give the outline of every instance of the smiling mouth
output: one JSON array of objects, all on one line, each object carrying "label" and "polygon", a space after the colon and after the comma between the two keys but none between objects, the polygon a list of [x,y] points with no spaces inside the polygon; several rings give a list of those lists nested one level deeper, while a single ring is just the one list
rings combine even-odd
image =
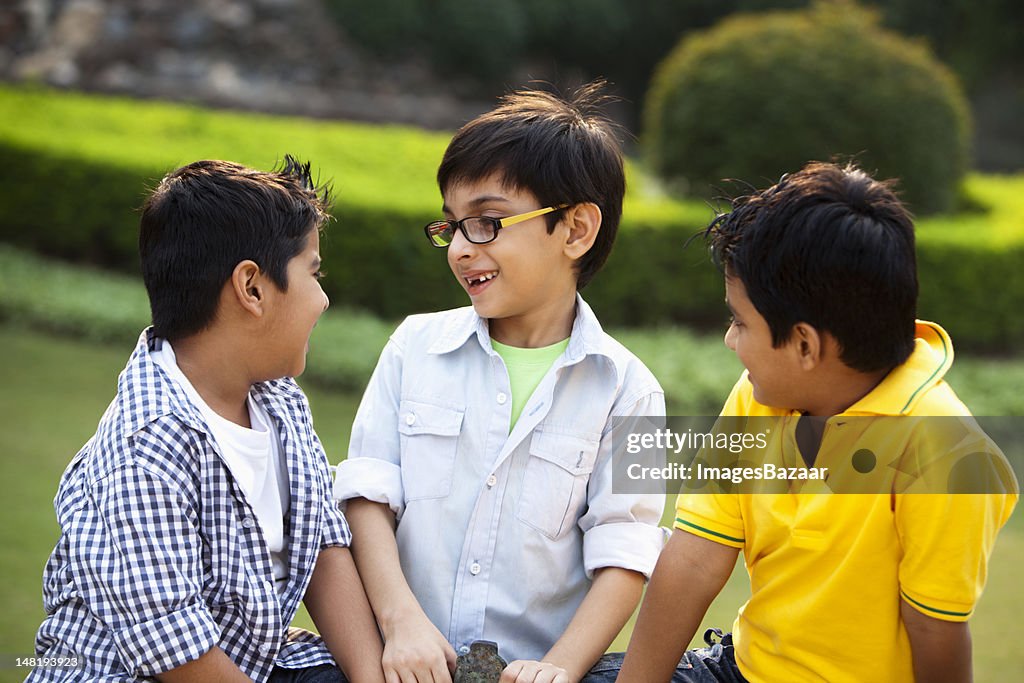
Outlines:
[{"label": "smiling mouth", "polygon": [[497,276],[498,272],[496,271],[491,271],[491,272],[479,274],[472,277],[464,278],[469,285],[481,284],[492,279]]},{"label": "smiling mouth", "polygon": [[488,286],[491,281],[498,276],[498,271],[491,271],[477,274],[470,277],[464,277],[463,279],[466,284],[467,289],[470,294],[475,294],[481,291]]}]

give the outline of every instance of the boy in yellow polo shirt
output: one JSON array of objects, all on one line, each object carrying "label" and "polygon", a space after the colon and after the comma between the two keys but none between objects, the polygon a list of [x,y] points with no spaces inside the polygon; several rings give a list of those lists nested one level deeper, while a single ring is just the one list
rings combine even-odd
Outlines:
[{"label": "boy in yellow polo shirt", "polygon": [[[998,533],[1017,501],[1017,485],[1011,475],[1002,487],[969,494],[910,493],[900,482],[899,463],[922,458],[928,440],[969,448],[991,446],[980,430],[968,431],[972,441],[945,434],[968,410],[942,378],[954,358],[950,338],[939,325],[915,320],[917,288],[913,227],[908,213],[888,186],[852,166],[813,163],[765,191],[741,199],[706,232],[715,258],[725,269],[726,299],[733,316],[725,341],[747,368],[723,407],[722,415],[774,418],[769,448],[796,453],[799,467],[834,466],[835,481],[802,483],[798,493],[689,492],[678,496],[676,530],[657,563],[619,679],[625,682],[684,681],[831,681],[971,681],[971,642],[967,621],[985,583],[987,561]],[[729,635],[709,648],[683,653],[710,604],[728,578],[742,549],[753,588]],[[834,490],[870,469],[883,473],[888,488],[864,494],[808,493],[829,485]],[[879,469],[897,450],[894,470]],[[887,439],[888,453],[877,446],[879,433]]]}]

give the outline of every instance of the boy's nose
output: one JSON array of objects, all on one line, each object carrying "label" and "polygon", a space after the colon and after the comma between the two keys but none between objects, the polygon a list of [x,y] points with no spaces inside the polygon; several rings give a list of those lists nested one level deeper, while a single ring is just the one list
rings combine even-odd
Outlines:
[{"label": "boy's nose", "polygon": [[471,242],[463,235],[461,230],[455,230],[452,241],[448,247],[449,257],[450,261],[455,261],[465,257],[468,257],[474,254],[477,247],[478,246]]},{"label": "boy's nose", "polygon": [[324,291],[323,293],[324,304],[323,307],[322,312],[327,312],[325,311],[329,308],[330,302],[329,296]]},{"label": "boy's nose", "polygon": [[732,324],[730,324],[726,331],[724,338],[724,342],[727,347],[735,353],[735,326]]}]

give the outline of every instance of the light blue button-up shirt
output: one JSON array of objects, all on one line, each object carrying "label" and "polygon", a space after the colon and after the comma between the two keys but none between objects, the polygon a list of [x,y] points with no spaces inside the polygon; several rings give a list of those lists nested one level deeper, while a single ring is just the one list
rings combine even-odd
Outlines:
[{"label": "light blue button-up shirt", "polygon": [[651,575],[664,539],[659,523],[664,500],[661,495],[612,493],[612,420],[619,416],[664,415],[664,393],[652,373],[632,354],[603,331],[589,306],[578,296],[576,317],[568,346],[537,387],[510,433],[511,397],[509,377],[501,357],[492,348],[487,325],[470,307],[407,318],[392,335],[373,374],[355,419],[348,459],[339,465],[334,492],[339,501],[357,497],[388,504],[399,520],[396,534],[403,573],[425,613],[458,651],[478,639],[496,641],[504,658],[540,660],[563,633],[589,589],[596,568],[619,567]]}]

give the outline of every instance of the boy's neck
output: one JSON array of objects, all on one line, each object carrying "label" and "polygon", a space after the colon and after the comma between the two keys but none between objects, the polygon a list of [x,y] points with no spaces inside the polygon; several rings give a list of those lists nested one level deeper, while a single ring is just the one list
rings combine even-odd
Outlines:
[{"label": "boy's neck", "polygon": [[811,417],[829,417],[843,413],[875,389],[888,374],[888,370],[871,373],[863,373],[842,365],[841,368],[834,369],[815,383],[821,389],[808,405],[800,411]]},{"label": "boy's neck", "polygon": [[247,400],[252,384],[243,366],[239,364],[240,353],[232,345],[220,343],[202,332],[190,337],[172,342],[178,367],[210,408],[220,416],[243,427],[251,428]]},{"label": "boy's neck", "polygon": [[539,348],[552,345],[564,340],[570,336],[576,316],[576,297],[574,289],[570,295],[551,298],[542,306],[521,315],[489,319],[489,333],[492,339],[508,346],[523,348]]}]

